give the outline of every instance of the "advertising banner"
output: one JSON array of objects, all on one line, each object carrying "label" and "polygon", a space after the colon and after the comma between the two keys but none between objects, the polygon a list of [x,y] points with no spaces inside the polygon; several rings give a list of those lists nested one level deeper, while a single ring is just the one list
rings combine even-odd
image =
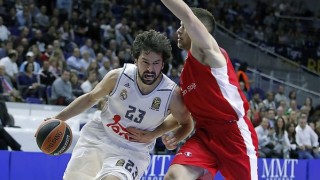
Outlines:
[{"label": "advertising banner", "polygon": [[[24,179],[41,180],[46,179],[57,180],[61,180],[65,169],[70,158],[70,154],[67,153],[60,156],[49,156],[43,153],[31,152],[20,152],[0,151],[0,166],[2,169],[0,176],[0,180],[17,180]],[[320,160],[308,160],[286,159],[258,159],[258,172],[259,180],[319,180]],[[150,165],[140,180],[160,180],[164,179],[164,176],[167,171],[174,156],[172,155],[152,155]],[[219,172],[214,178],[214,180],[222,180],[224,179]]]},{"label": "advertising banner", "polygon": [[0,166],[1,168],[0,179],[3,180],[9,179],[9,166],[8,166],[10,162],[10,153],[9,151],[1,150],[0,151]]},{"label": "advertising banner", "polygon": [[318,160],[308,160],[308,180],[319,180],[320,178],[320,161]]}]

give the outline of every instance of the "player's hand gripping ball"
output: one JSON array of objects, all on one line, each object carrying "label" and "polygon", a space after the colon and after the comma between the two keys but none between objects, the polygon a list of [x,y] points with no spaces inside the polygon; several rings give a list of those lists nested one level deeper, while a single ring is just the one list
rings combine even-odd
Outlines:
[{"label": "player's hand gripping ball", "polygon": [[38,129],[35,135],[37,144],[41,151],[47,154],[52,155],[59,155],[67,151],[71,144],[73,139],[72,132],[68,124],[58,119],[49,119],[42,123]]}]

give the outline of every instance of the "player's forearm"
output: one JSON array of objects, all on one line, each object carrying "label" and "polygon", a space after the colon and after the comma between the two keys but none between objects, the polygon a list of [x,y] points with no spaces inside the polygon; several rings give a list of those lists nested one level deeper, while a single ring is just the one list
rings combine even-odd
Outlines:
[{"label": "player's forearm", "polygon": [[173,116],[170,114],[165,120],[162,124],[152,131],[152,136],[156,138],[159,137],[160,137],[164,134],[173,130],[180,126]]},{"label": "player's forearm", "polygon": [[177,128],[174,133],[174,137],[175,137],[177,142],[179,142],[183,140],[188,137],[193,130],[194,128],[194,124],[192,120],[191,121],[190,123],[181,124],[180,127]]},{"label": "player's forearm", "polygon": [[65,121],[81,113],[85,110],[93,106],[96,102],[90,98],[91,97],[87,94],[85,94],[76,99],[71,103],[64,109],[61,112],[55,116],[53,117],[64,121]]},{"label": "player's forearm", "polygon": [[188,21],[188,19],[193,13],[187,4],[182,0],[162,0],[163,4],[178,18],[183,22]]}]

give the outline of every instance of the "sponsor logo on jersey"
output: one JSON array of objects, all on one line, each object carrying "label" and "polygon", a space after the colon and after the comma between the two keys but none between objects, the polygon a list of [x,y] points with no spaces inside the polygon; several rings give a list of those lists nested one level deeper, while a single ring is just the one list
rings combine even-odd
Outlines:
[{"label": "sponsor logo on jersey", "polygon": [[127,99],[127,90],[125,89],[123,89],[120,94],[120,99],[123,100]]},{"label": "sponsor logo on jersey", "polygon": [[106,126],[111,128],[114,132],[115,133],[124,138],[128,140],[129,140],[129,137],[127,129],[124,127],[119,123],[121,119],[121,116],[117,115],[116,115],[113,117],[114,123],[112,123],[106,124]]},{"label": "sponsor logo on jersey", "polygon": [[191,157],[192,155],[192,153],[190,152],[186,152],[183,154],[187,157]]},{"label": "sponsor logo on jersey", "polygon": [[161,103],[161,98],[159,97],[155,97],[153,100],[152,104],[150,108],[151,109],[156,111],[160,111],[159,110]]},{"label": "sponsor logo on jersey", "polygon": [[192,83],[189,85],[184,89],[182,89],[182,95],[184,96],[188,93],[194,90],[195,88],[196,90],[196,85],[197,87],[196,83]]},{"label": "sponsor logo on jersey", "polygon": [[120,159],[116,162],[116,166],[123,166],[125,164],[125,160],[124,159]]}]

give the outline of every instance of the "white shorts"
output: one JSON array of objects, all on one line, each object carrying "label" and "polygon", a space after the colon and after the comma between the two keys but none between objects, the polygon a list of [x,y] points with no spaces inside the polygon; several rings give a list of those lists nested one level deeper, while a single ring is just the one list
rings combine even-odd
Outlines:
[{"label": "white shorts", "polygon": [[123,180],[133,180],[140,179],[150,163],[150,155],[146,152],[138,152],[131,150],[124,149],[118,146],[116,142],[112,141],[107,135],[101,122],[97,120],[91,120],[83,128],[79,139],[74,149],[63,178],[65,180],[99,180],[108,175],[113,175],[118,177]]}]

